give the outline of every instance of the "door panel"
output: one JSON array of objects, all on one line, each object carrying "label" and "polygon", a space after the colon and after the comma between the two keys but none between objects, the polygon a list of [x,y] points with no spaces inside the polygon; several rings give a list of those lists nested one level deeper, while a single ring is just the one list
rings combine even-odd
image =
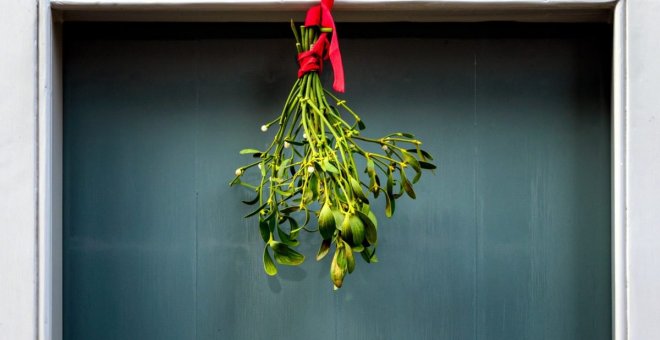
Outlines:
[{"label": "door panel", "polygon": [[294,51],[285,24],[270,25],[182,24],[67,24],[65,32],[64,333],[66,339],[603,339],[611,338],[610,257],[610,27],[603,25],[461,24],[345,24],[341,44],[347,79],[347,99],[367,123],[366,133],[375,136],[396,131],[415,132],[436,159],[437,171],[421,179],[416,201],[402,199],[392,220],[384,218],[382,201],[376,204],[379,220],[379,264],[360,263],[341,290],[332,292],[328,260],[314,262],[319,235],[304,235],[300,250],[309,258],[301,267],[281,268],[279,277],[266,277],[261,265],[262,243],[255,220],[242,218],[250,209],[239,202],[251,195],[244,189],[227,187],[236,167],[248,161],[237,152],[244,147],[264,147],[273,136],[258,129],[278,113],[296,74]]}]

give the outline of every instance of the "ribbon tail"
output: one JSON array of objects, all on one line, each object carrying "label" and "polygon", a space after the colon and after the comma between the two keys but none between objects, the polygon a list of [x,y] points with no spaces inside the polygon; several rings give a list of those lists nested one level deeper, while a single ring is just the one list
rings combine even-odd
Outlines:
[{"label": "ribbon tail", "polygon": [[343,66],[339,45],[338,37],[336,27],[330,11],[332,5],[331,1],[329,7],[324,1],[321,5],[321,12],[322,16],[321,19],[323,27],[332,27],[332,37],[329,45],[328,56],[333,67],[334,79],[333,87],[335,91],[342,93],[345,91],[344,75]]},{"label": "ribbon tail", "polygon": [[333,31],[333,35],[330,44],[328,55],[332,65],[333,69],[334,76],[334,80],[333,87],[337,92],[344,93],[345,89],[344,76],[343,65],[341,55],[339,48],[338,41],[335,33]]}]

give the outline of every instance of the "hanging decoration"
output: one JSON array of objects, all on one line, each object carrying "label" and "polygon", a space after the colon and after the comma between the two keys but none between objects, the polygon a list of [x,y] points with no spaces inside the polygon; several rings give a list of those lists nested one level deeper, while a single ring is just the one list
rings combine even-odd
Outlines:
[{"label": "hanging decoration", "polygon": [[[362,135],[366,124],[346,103],[324,88],[318,73],[323,72],[323,60],[330,60],[334,75],[333,90],[344,93],[344,76],[337,32],[331,13],[333,0],[323,0],[320,4],[309,9],[304,25],[298,28],[291,22],[300,66],[296,80],[279,117],[261,127],[262,131],[276,130],[274,140],[265,150],[245,149],[239,153],[252,155],[256,161],[237,169],[231,185],[242,185],[252,190],[257,196],[244,203],[258,207],[245,217],[258,216],[260,233],[264,241],[263,262],[265,272],[269,275],[277,275],[276,263],[283,265],[300,265],[306,257],[294,249],[299,243],[298,236],[301,231],[318,232],[322,238],[316,258],[319,262],[334,248],[330,269],[330,276],[336,290],[342,286],[345,276],[355,270],[357,253],[368,263],[377,262],[376,254],[378,221],[371,208],[367,192],[375,199],[381,196],[385,198],[385,215],[390,218],[395,212],[395,201],[405,194],[414,199],[416,195],[412,185],[420,179],[423,170],[435,170],[431,155],[420,147],[422,143],[409,133],[393,133],[380,138],[370,138]],[[255,184],[243,180],[245,172],[255,170],[261,177]]]}]

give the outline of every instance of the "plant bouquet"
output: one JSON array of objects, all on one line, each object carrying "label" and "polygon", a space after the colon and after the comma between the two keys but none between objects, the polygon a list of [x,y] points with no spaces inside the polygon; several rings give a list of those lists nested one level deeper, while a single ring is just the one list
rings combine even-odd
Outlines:
[{"label": "plant bouquet", "polygon": [[[268,275],[277,275],[276,262],[282,265],[300,265],[306,257],[293,249],[299,245],[298,235],[301,231],[318,232],[322,239],[316,258],[321,261],[335,245],[329,273],[335,289],[341,287],[346,274],[354,271],[357,253],[368,263],[377,262],[376,252],[378,223],[369,203],[368,194],[376,199],[382,195],[385,200],[385,215],[390,218],[395,210],[395,200],[405,195],[416,198],[413,186],[420,178],[424,169],[434,170],[431,155],[420,148],[421,142],[409,133],[393,133],[380,138],[369,138],[362,135],[365,125],[359,116],[343,101],[324,88],[319,77],[325,59],[330,59],[335,76],[334,89],[338,92],[344,92],[343,71],[335,26],[330,12],[332,1],[324,1],[308,11],[305,25],[297,27],[291,22],[300,64],[298,76],[279,117],[260,127],[264,133],[274,126],[276,130],[274,139],[265,150],[245,149],[239,153],[253,155],[254,162],[238,168],[231,185],[241,184],[255,192],[255,198],[244,202],[257,208],[245,217],[258,216],[260,233],[265,243],[263,254],[264,269]],[[245,171],[257,170],[261,179],[255,184],[242,181]],[[368,147],[369,143],[378,147]]]}]

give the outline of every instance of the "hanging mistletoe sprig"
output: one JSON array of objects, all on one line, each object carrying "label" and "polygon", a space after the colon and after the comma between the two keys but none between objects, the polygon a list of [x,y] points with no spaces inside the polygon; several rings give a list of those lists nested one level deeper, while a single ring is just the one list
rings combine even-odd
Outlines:
[{"label": "hanging mistletoe sprig", "polygon": [[[328,254],[334,244],[334,252],[330,272],[335,288],[341,287],[346,274],[354,271],[356,252],[368,263],[376,262],[377,230],[378,222],[370,206],[366,191],[375,199],[382,195],[385,199],[385,215],[390,218],[395,211],[395,200],[405,194],[414,199],[416,195],[412,185],[420,179],[423,169],[435,169],[430,154],[421,149],[421,142],[409,133],[395,133],[376,139],[362,136],[360,131],[365,129],[365,123],[345,102],[323,88],[319,75],[323,59],[329,58],[332,62],[335,75],[334,89],[343,93],[343,76],[335,30],[326,2],[309,10],[305,26],[298,28],[292,23],[300,65],[299,77],[292,88],[280,116],[260,128],[264,133],[274,126],[278,128],[274,139],[266,150],[248,149],[241,150],[240,154],[251,154],[256,161],[237,169],[232,185],[240,184],[256,192],[255,198],[243,203],[259,206],[245,217],[258,216],[260,233],[265,243],[263,255],[264,269],[268,275],[277,275],[276,262],[283,265],[300,265],[306,257],[293,249],[299,245],[299,231],[319,232],[323,239],[315,259],[320,260]],[[261,174],[259,182],[253,185],[242,180],[244,174],[253,168]],[[346,120],[337,108],[341,108],[350,121]],[[356,161],[356,156],[365,159],[361,164]],[[367,148],[367,144],[374,144],[380,148]],[[328,34],[332,34],[332,40],[328,41]]]}]

